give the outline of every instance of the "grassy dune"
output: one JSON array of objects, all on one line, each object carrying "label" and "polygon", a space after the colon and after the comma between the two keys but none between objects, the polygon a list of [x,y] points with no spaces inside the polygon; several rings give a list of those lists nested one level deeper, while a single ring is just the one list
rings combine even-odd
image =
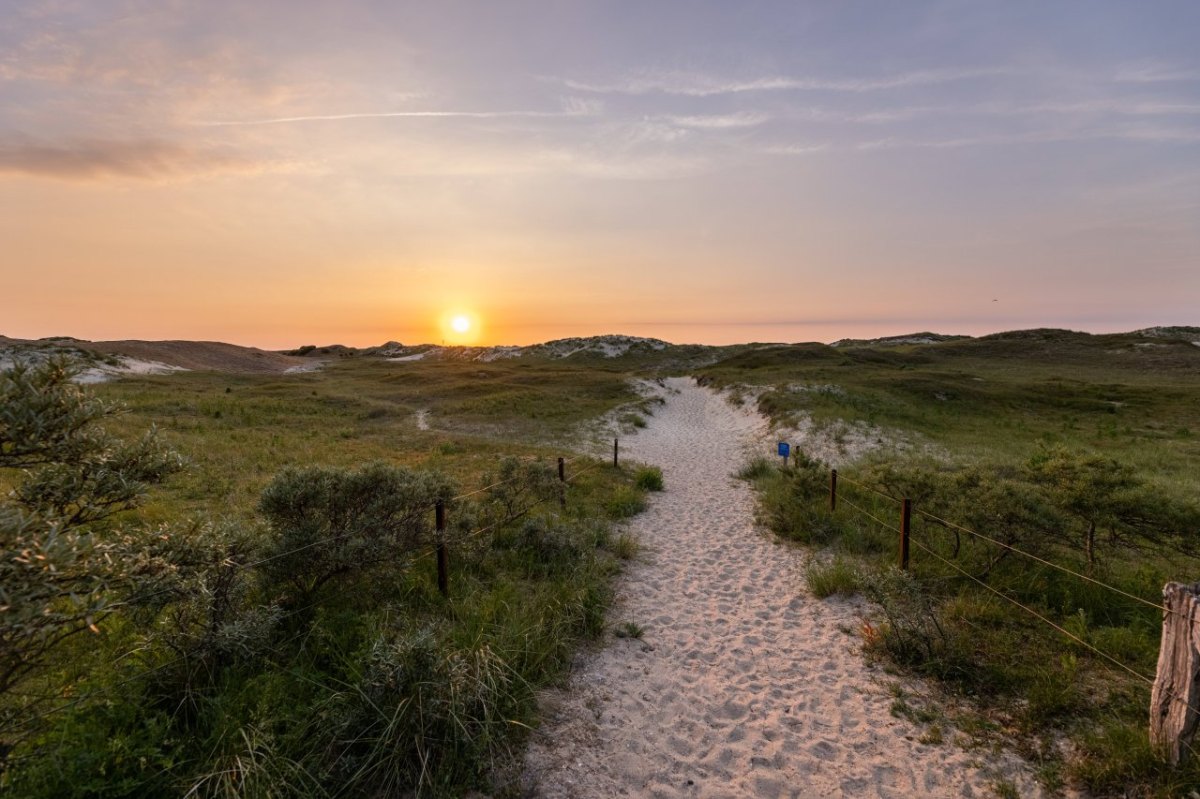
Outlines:
[{"label": "grassy dune", "polygon": [[[6,749],[0,783],[12,796],[263,796],[460,795],[472,788],[515,794],[521,739],[536,722],[535,691],[561,679],[579,643],[601,636],[612,578],[637,546],[613,524],[642,508],[645,479],[634,465],[621,469],[577,454],[580,425],[628,405],[646,413],[622,372],[558,363],[391,363],[375,359],[345,359],[317,372],[284,375],[201,372],[129,378],[94,387],[102,398],[123,403],[129,412],[108,421],[109,432],[134,438],[151,426],[189,461],[186,471],[151,491],[144,506],[104,526],[175,541],[177,570],[162,577],[162,599],[136,597],[99,621],[99,632],[68,640],[49,669],[0,702]],[[435,560],[427,547],[377,564],[347,563],[346,570],[297,594],[288,563],[318,572],[338,555],[327,545],[274,560],[284,545],[258,502],[286,467],[315,467],[353,478],[368,461],[411,469],[456,495],[510,477],[513,482],[449,504],[450,596],[437,593]],[[560,507],[555,462],[570,457],[565,507]],[[411,523],[420,536],[429,536],[432,509]],[[416,411],[425,411],[430,430],[418,429]],[[1,477],[13,485],[21,476],[12,470]]]},{"label": "grassy dune", "polygon": [[[1176,771],[1165,766],[1147,744],[1149,686],[1123,668],[1154,675],[1162,613],[921,515],[927,512],[1154,602],[1164,581],[1193,581],[1200,572],[1200,473],[1194,468],[1200,455],[1200,349],[1187,338],[1150,340],[1138,335],[1092,336],[1064,331],[1027,331],[921,345],[782,346],[744,353],[702,370],[702,378],[750,397],[783,428],[809,417],[829,436],[855,422],[883,431],[879,449],[839,470],[871,491],[841,481],[842,505],[836,515],[828,512],[828,468],[811,462],[783,472],[767,459],[748,466],[744,476],[759,486],[764,520],[781,534],[817,547],[822,553],[806,574],[810,590],[821,596],[864,592],[882,608],[882,617],[861,630],[867,649],[900,669],[936,678],[972,711],[948,711],[955,703],[917,709],[900,688],[895,712],[917,716],[938,734],[949,715],[972,747],[1001,736],[1016,736],[1050,788],[1079,783],[1097,795],[1182,796],[1200,788],[1200,762]],[[906,576],[895,571],[900,497],[915,501],[913,540],[912,567]],[[1084,642],[1076,643],[975,580],[1041,614]],[[1086,550],[1088,520],[1096,521],[1093,552]],[[899,438],[916,445],[900,449],[888,445]],[[1115,657],[1116,666],[1093,649]]]}]

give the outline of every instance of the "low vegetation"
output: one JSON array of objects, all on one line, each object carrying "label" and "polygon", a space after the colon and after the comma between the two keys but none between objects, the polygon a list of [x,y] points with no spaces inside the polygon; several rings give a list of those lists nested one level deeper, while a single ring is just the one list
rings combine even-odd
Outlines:
[{"label": "low vegetation", "polygon": [[[99,398],[69,382],[70,367],[56,360],[0,376],[0,480],[11,492],[0,509],[0,536],[6,553],[0,585],[0,787],[12,797],[303,796],[461,795],[469,790],[514,791],[520,742],[536,720],[535,691],[561,680],[578,642],[603,635],[612,577],[637,544],[612,525],[643,507],[634,473],[582,458],[572,459],[565,488],[559,481],[548,435],[568,436],[573,423],[611,411],[630,397],[621,375],[547,367],[538,378],[515,367],[448,364],[410,370],[405,382],[375,363],[351,363],[330,372],[281,378],[200,373],[132,379],[98,388]],[[439,544],[449,551],[449,592],[439,593],[434,552]],[[441,424],[422,431],[411,417],[426,407]],[[446,528],[436,529],[433,507],[446,507]],[[528,417],[539,419],[537,438],[526,437]]]},{"label": "low vegetation", "polygon": [[[740,474],[758,488],[761,518],[779,534],[817,548],[805,574],[809,589],[818,596],[860,591],[880,609],[860,632],[868,651],[904,670],[931,677],[975,710],[953,722],[978,740],[1014,736],[1050,789],[1074,783],[1100,796],[1178,797],[1200,790],[1200,757],[1179,770],[1168,767],[1147,741],[1149,687],[1144,678],[1155,674],[1162,614],[1155,606],[1164,582],[1197,579],[1200,481],[1193,468],[1200,411],[1188,398],[1200,387],[1200,349],[1185,341],[1134,347],[1128,337],[1092,337],[1060,331],[1034,331],[979,339],[890,348],[799,346],[743,354],[706,370],[706,379],[722,385],[741,385],[781,427],[809,417],[828,429],[839,423],[875,425],[917,445],[896,449],[885,441],[864,460],[839,464],[838,510],[829,512],[829,466],[801,456],[787,470],[764,458],[750,462]],[[897,568],[901,497],[913,501],[910,569]],[[926,734],[941,739],[943,719],[928,721]]]},{"label": "low vegetation", "polygon": [[634,482],[637,487],[647,491],[660,491],[664,490],[664,483],[662,471],[659,467],[649,466],[645,466],[637,469],[634,475]]}]

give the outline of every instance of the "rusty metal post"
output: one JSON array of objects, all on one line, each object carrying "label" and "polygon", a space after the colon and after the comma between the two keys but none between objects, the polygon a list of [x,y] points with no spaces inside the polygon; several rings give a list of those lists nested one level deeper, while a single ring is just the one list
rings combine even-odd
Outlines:
[{"label": "rusty metal post", "polygon": [[830,498],[830,512],[832,513],[836,511],[837,499],[837,481],[838,473],[836,469],[832,469],[830,475],[830,486],[829,490]]},{"label": "rusty metal post", "polygon": [[448,597],[449,592],[448,577],[448,553],[445,538],[445,505],[444,501],[438,501],[435,506],[436,550],[438,589],[443,597]]},{"label": "rusty metal post", "polygon": [[613,464],[614,468],[618,468],[619,466],[618,452],[619,448],[619,439],[614,437],[613,454]]},{"label": "rusty metal post", "polygon": [[905,497],[902,501],[902,507],[900,533],[900,550],[899,554],[900,568],[906,571],[909,567],[910,533],[911,511],[911,500]]}]

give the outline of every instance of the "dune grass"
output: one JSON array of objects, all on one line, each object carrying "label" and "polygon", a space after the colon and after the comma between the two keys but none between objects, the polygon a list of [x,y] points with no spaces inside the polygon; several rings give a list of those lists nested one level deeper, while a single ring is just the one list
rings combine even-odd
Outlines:
[{"label": "dune grass", "polygon": [[[215,571],[199,571],[187,590],[103,619],[99,634],[67,644],[56,667],[26,687],[53,713],[0,742],[13,747],[0,770],[0,783],[12,797],[154,796],[345,796],[386,795],[459,796],[475,788],[500,795],[516,792],[521,741],[537,721],[536,691],[561,680],[580,641],[604,635],[611,580],[638,543],[613,525],[645,506],[633,470],[581,457],[571,462],[562,506],[554,459],[571,455],[578,426],[637,399],[622,372],[557,364],[396,363],[359,359],[333,363],[323,372],[275,376],[244,376],[200,372],[128,379],[96,387],[97,393],[130,408],[109,426],[113,433],[134,436],[151,425],[190,462],[186,473],[151,492],[145,507],[118,520],[121,525],[162,529],[193,539],[198,558],[211,545]],[[254,563],[270,552],[271,532],[259,508],[260,497],[285,466],[357,471],[364,462],[380,462],[442,477],[456,494],[488,485],[504,472],[507,458],[527,488],[490,490],[450,505],[450,597],[439,595],[431,550],[351,570],[301,596],[271,564],[229,571],[229,558]],[[431,430],[419,429],[415,411],[428,410]],[[481,536],[469,533],[497,519]]]},{"label": "dune grass", "polygon": [[[752,385],[761,409],[784,426],[807,414],[821,426],[864,421],[919,444],[905,451],[885,446],[858,464],[842,464],[838,471],[886,496],[840,481],[838,512],[828,510],[828,468],[799,458],[795,468],[783,470],[767,458],[752,460],[740,474],[757,486],[762,520],[780,534],[824,551],[807,569],[809,588],[818,596],[859,590],[875,602],[881,614],[861,631],[868,653],[940,682],[947,690],[970,700],[977,716],[955,719],[958,726],[985,740],[1004,729],[1037,764],[1044,783],[1052,789],[1073,782],[1097,794],[1171,798],[1200,790],[1200,761],[1172,770],[1151,750],[1147,735],[1148,685],[1092,651],[1098,648],[1141,676],[1155,674],[1162,613],[918,514],[913,517],[911,567],[907,573],[896,570],[900,497],[909,496],[917,507],[1154,602],[1167,580],[1194,581],[1200,569],[1192,541],[1200,524],[1200,473],[1195,472],[1200,426],[1200,348],[1181,340],[1148,346],[1138,337],[1035,332],[918,346],[831,348],[816,344],[745,352],[703,371],[704,378],[720,386]],[[1062,626],[1086,644],[1075,642],[981,585],[978,580]],[[1093,557],[1081,516],[1089,507],[1103,509]],[[1133,528],[1111,521],[1123,515],[1139,519]],[[1069,754],[1058,743],[1072,740]]]}]

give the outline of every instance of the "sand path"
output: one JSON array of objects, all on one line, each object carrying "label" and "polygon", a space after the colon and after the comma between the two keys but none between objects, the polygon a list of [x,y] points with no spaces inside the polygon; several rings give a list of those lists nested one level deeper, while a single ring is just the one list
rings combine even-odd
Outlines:
[{"label": "sand path", "polygon": [[[1014,780],[1023,797],[1039,794],[1025,767],[1013,758],[971,755],[951,744],[921,745],[920,729],[889,714],[892,698],[863,661],[855,635],[860,615],[855,602],[819,602],[805,593],[802,580],[803,551],[776,542],[753,524],[754,500],[750,487],[730,477],[745,462],[746,450],[766,432],[760,417],[734,409],[719,396],[687,379],[670,380],[668,402],[645,431],[623,443],[623,450],[639,460],[662,465],[667,488],[632,525],[646,553],[623,577],[611,622],[633,621],[645,628],[643,639],[615,640],[579,663],[568,690],[546,697],[546,719],[526,754],[525,777],[529,795],[544,797],[987,797],[998,767]],[[976,756],[990,761],[985,771],[975,766]]]}]

